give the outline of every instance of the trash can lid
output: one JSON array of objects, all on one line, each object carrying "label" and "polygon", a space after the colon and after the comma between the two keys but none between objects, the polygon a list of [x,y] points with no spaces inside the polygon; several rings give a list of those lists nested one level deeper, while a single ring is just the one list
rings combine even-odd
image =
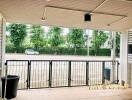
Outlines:
[{"label": "trash can lid", "polygon": [[[16,75],[7,75],[7,79],[16,79],[20,77]],[[0,79],[6,79],[6,76],[5,76]]]}]

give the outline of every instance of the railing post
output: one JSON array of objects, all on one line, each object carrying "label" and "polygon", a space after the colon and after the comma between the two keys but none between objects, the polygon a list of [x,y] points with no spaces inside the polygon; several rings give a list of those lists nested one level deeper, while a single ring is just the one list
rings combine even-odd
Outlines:
[{"label": "railing post", "polygon": [[86,85],[89,85],[89,61],[86,61]]},{"label": "railing post", "polygon": [[72,86],[71,85],[71,61],[69,61],[69,65],[68,72],[68,87]]},{"label": "railing post", "polygon": [[27,89],[30,89],[30,85],[31,81],[30,83],[31,79],[30,81],[31,75],[31,61],[28,61],[28,66],[27,79]]},{"label": "railing post", "polygon": [[105,78],[104,74],[105,66],[105,61],[103,61],[102,64],[102,84],[105,84]]},{"label": "railing post", "polygon": [[6,77],[8,73],[8,61],[6,59],[5,66],[5,72],[4,73]]},{"label": "railing post", "polygon": [[52,61],[49,61],[49,87],[52,87]]},{"label": "railing post", "polygon": [[117,62],[117,85],[119,82],[119,64],[120,64],[118,60]]}]

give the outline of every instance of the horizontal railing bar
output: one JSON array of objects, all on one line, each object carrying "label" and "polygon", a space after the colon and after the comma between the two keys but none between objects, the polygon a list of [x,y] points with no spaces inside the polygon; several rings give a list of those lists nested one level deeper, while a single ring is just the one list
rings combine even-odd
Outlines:
[{"label": "horizontal railing bar", "polygon": [[29,60],[5,60],[8,61],[31,61]]},{"label": "horizontal railing bar", "polygon": [[[59,62],[60,61],[60,62],[64,61],[69,62],[67,61],[76,62],[88,62],[86,61],[91,62],[114,62],[111,60],[96,60],[98,61],[94,60],[5,60],[8,62],[9,61],[28,61],[26,62],[31,61],[51,61],[56,62],[54,61]],[[119,62],[117,59],[115,62]]]},{"label": "horizontal railing bar", "polygon": [[38,62],[43,61],[48,62],[52,60],[30,60],[31,62],[40,61]]}]

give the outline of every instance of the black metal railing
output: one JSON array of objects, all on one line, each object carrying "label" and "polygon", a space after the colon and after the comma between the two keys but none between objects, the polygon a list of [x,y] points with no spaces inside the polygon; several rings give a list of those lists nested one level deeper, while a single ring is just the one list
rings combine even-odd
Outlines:
[{"label": "black metal railing", "polygon": [[118,69],[119,65],[118,61],[80,61],[70,60],[72,61],[64,60],[7,60],[6,62],[7,70],[7,74],[10,75],[10,74],[15,75],[19,75],[20,77],[19,85],[18,89],[24,89],[31,88],[29,89],[37,88],[56,87],[62,87],[81,86],[87,86],[96,85],[107,84],[118,83]]}]

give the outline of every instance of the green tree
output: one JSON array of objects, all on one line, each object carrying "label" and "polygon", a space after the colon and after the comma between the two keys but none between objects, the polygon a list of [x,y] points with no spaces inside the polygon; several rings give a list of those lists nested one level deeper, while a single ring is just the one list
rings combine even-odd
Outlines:
[{"label": "green tree", "polygon": [[31,38],[31,42],[36,50],[39,50],[39,48],[44,46],[45,44],[46,46],[46,43],[44,39],[44,31],[40,25],[32,25],[31,27],[31,31],[32,35]]},{"label": "green tree", "polygon": [[119,56],[120,48],[120,33],[118,32],[116,32],[116,55]]},{"label": "green tree", "polygon": [[100,50],[100,47],[105,43],[108,38],[107,33],[103,32],[105,31],[94,30],[93,33],[92,47],[95,53],[95,55],[98,55]]},{"label": "green tree", "polygon": [[50,37],[49,42],[52,47],[57,47],[63,43],[63,39],[61,35],[62,31],[62,28],[58,27],[50,27],[49,32],[48,31],[49,37]]},{"label": "green tree", "polygon": [[18,24],[12,23],[14,24],[10,24],[8,27],[8,29],[10,33],[10,40],[11,42],[14,46],[16,50],[15,52],[20,52],[21,49],[19,48],[22,47],[22,44],[24,40],[24,38],[25,38],[27,34],[26,30],[26,28],[27,30],[26,25],[22,24]]},{"label": "green tree", "polygon": [[10,36],[8,35],[6,35],[6,45],[12,44],[10,42]]},{"label": "green tree", "polygon": [[68,35],[68,44],[74,47],[75,48],[74,53],[75,55],[76,53],[76,49],[84,46],[85,39],[84,38],[84,33],[83,29],[79,29],[73,28],[74,29],[70,29],[70,31]]}]

